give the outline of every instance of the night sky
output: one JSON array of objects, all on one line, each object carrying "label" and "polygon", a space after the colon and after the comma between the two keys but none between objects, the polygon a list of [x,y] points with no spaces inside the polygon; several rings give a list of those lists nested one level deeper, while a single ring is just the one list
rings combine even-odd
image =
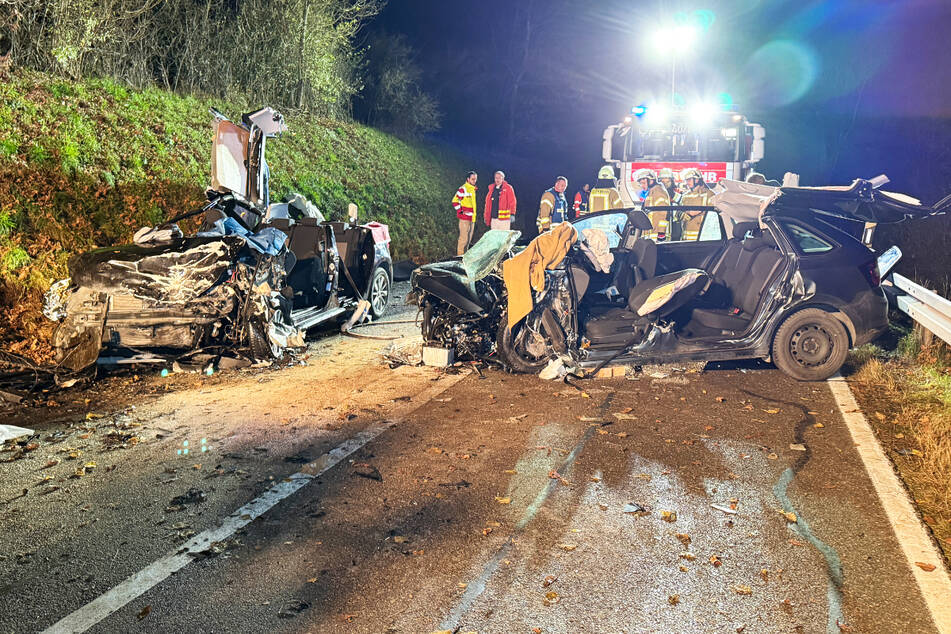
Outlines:
[{"label": "night sky", "polygon": [[[885,172],[908,193],[927,196],[951,175],[951,168],[931,166],[926,179],[914,161],[937,160],[951,143],[951,129],[936,133],[927,120],[951,117],[951,44],[951,2],[941,0],[769,2],[598,1],[534,0],[465,2],[453,0],[392,0],[368,31],[406,34],[425,74],[425,88],[439,99],[445,117],[443,127],[432,139],[472,157],[481,168],[506,167],[512,183],[529,198],[535,198],[557,173],[567,173],[574,186],[593,176],[600,162],[601,131],[621,119],[633,104],[670,98],[670,57],[649,44],[662,25],[685,19],[705,27],[691,51],[677,56],[677,90],[687,104],[727,92],[742,113],[767,127],[767,158],[760,165],[769,177],[780,178],[785,170],[801,172],[804,184],[840,183]],[[947,133],[939,148],[920,148]],[[512,102],[512,87],[518,77],[518,98]]]}]

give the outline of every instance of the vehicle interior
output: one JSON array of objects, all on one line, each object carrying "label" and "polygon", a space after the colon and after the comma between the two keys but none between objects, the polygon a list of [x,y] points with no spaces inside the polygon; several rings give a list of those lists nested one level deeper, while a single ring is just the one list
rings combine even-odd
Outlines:
[{"label": "vehicle interior", "polygon": [[783,271],[786,259],[768,228],[762,230],[757,222],[739,222],[729,228],[729,239],[721,217],[714,208],[707,208],[700,239],[694,241],[678,240],[657,243],[644,237],[652,223],[641,210],[621,210],[593,218],[584,218],[574,223],[582,234],[587,228],[605,232],[614,260],[609,273],[604,272],[580,253],[569,264],[578,303],[579,324],[592,349],[607,349],[636,344],[657,324],[669,325],[680,341],[733,339],[743,336],[753,323],[769,295],[765,291]]}]

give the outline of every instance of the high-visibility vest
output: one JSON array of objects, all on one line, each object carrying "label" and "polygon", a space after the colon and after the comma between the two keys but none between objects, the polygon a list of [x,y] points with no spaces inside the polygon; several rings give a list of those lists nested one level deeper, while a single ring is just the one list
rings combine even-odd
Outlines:
[{"label": "high-visibility vest", "polygon": [[589,196],[588,213],[620,208],[623,206],[618,188],[596,188],[591,191]]},{"label": "high-visibility vest", "polygon": [[457,214],[457,218],[474,222],[476,207],[476,188],[467,181],[457,190],[452,200],[452,204]]}]

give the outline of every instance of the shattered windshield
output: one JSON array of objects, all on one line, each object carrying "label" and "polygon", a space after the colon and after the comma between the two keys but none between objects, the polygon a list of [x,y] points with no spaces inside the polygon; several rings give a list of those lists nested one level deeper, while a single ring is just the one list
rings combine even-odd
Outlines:
[{"label": "shattered windshield", "polygon": [[489,230],[464,255],[462,259],[462,265],[469,280],[473,281],[483,278],[495,269],[501,259],[506,255],[520,235],[519,231]]}]

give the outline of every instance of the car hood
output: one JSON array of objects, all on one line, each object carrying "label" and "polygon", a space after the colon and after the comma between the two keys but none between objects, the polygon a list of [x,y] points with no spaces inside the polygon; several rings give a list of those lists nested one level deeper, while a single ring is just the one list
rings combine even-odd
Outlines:
[{"label": "car hood", "polygon": [[915,198],[902,194],[877,189],[874,181],[857,178],[850,186],[801,187],[773,187],[734,181],[720,181],[715,190],[714,204],[725,215],[732,218],[735,222],[756,221],[764,216],[788,214],[795,211],[810,210],[817,213],[860,222],[881,223],[892,223],[944,213],[951,204],[950,196],[931,206],[925,205]]}]

